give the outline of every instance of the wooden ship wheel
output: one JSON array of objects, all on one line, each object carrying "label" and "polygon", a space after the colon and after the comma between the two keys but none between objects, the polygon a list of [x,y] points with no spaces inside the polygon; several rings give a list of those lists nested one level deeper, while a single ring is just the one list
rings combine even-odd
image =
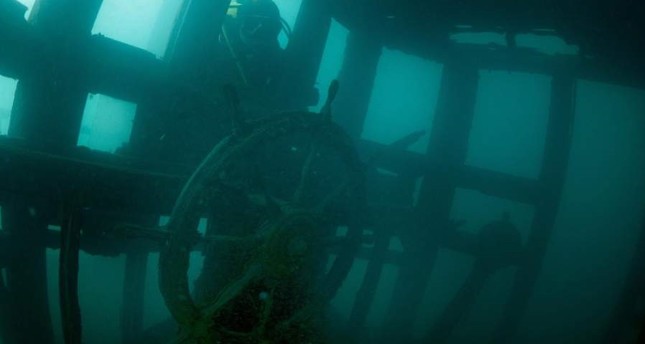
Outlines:
[{"label": "wooden ship wheel", "polygon": [[[0,0],[0,87],[9,96],[0,103],[0,118],[12,118],[0,138],[0,342],[53,344],[59,341],[52,310],[58,301],[63,342],[70,344],[89,343],[156,343],[172,340],[178,343],[421,343],[545,341],[545,334],[531,323],[535,318],[556,337],[577,338],[605,330],[603,343],[623,343],[638,336],[645,343],[645,273],[645,225],[633,247],[634,253],[626,279],[617,255],[592,272],[556,260],[575,236],[554,234],[572,207],[566,185],[577,178],[569,158],[591,135],[584,135],[587,106],[576,109],[585,93],[580,84],[645,89],[645,52],[638,43],[645,41],[645,12],[636,0],[595,1],[580,7],[576,1],[391,1],[297,0],[297,17],[280,56],[238,55],[219,29],[228,19],[231,0],[166,1],[159,11],[145,11],[153,37],[149,49],[134,43],[124,25],[129,20],[144,28],[139,11],[109,16],[123,36],[101,31],[108,1]],[[545,146],[521,156],[538,159],[535,173],[523,177],[493,161],[473,159],[472,147],[482,132],[506,145],[514,144],[479,116],[479,99],[492,85],[483,80],[498,72],[543,80],[550,86],[544,120],[530,132]],[[247,94],[261,100],[256,108],[301,109],[318,104],[318,82],[334,75],[346,88],[333,105],[338,116],[332,121],[330,107],[336,85],[321,113],[286,111],[255,121],[243,121],[234,92],[230,91],[234,131],[229,135],[222,99],[212,96],[225,83],[238,79],[250,81]],[[88,116],[93,113],[132,118],[131,133],[117,151],[78,146]],[[418,101],[428,121],[419,131],[387,146],[384,135],[366,135],[367,124],[390,126],[370,105],[386,91],[394,97],[375,104],[395,104],[396,126],[413,119],[407,105]],[[599,306],[593,302],[611,294],[604,288],[571,284],[568,294],[545,292],[568,270],[575,281],[607,281],[607,287],[625,284],[606,322]],[[174,321],[164,321],[144,331],[144,323],[165,315],[147,295],[148,259],[160,251],[160,290]],[[460,227],[455,215],[477,226],[480,211],[468,211],[471,196],[491,204],[513,204],[508,216],[493,214],[477,233]],[[339,341],[326,326],[324,309],[349,274],[352,281],[338,292],[345,308],[334,324],[352,332]],[[83,269],[89,258],[116,265],[124,261],[122,295],[114,287],[122,270],[112,270],[110,284]],[[440,274],[454,263],[472,260],[470,273],[443,281]],[[201,250],[205,260],[194,286],[188,276],[191,254]],[[419,82],[396,83],[408,68],[419,68]],[[611,144],[638,138],[636,130],[627,135],[601,137]],[[407,148],[427,130],[427,145],[420,151]],[[53,258],[58,250],[58,287],[52,284]],[[121,102],[124,106],[92,106],[105,97]],[[608,221],[615,229],[608,238],[633,229]],[[151,50],[152,45],[168,44],[162,57]],[[172,213],[169,223],[159,231],[159,217]],[[174,337],[166,334],[169,322],[181,329]],[[437,81],[436,105],[431,109],[434,89],[425,81]],[[525,223],[513,224],[516,204]],[[558,309],[558,317],[542,317],[544,310]],[[369,166],[364,172],[352,142]],[[82,323],[81,303],[90,316],[90,322]],[[617,172],[622,165],[614,165],[608,154],[605,163]],[[363,233],[369,233],[374,242],[364,246]],[[102,290],[108,299],[83,292]],[[418,61],[440,67],[433,73]],[[120,331],[108,325],[120,317]],[[207,218],[205,234],[197,228]],[[634,213],[638,205],[621,207]],[[562,319],[580,327],[562,326]],[[621,118],[612,108],[608,115]]]},{"label": "wooden ship wheel", "polygon": [[[316,343],[325,341],[322,318],[325,303],[334,293],[349,270],[361,231],[355,220],[364,202],[362,167],[350,139],[341,128],[331,121],[329,106],[337,87],[333,83],[328,102],[321,113],[298,111],[282,113],[251,123],[241,123],[235,101],[234,133],[220,142],[203,161],[186,184],[176,202],[167,227],[170,234],[160,256],[160,287],[167,306],[181,328],[177,343]],[[198,235],[196,224],[205,213],[213,223],[203,238],[207,243],[204,265],[195,296],[190,295],[187,273],[190,252]],[[326,248],[340,245],[340,251],[327,272]],[[348,235],[336,239],[335,229],[342,225],[348,226]]]}]

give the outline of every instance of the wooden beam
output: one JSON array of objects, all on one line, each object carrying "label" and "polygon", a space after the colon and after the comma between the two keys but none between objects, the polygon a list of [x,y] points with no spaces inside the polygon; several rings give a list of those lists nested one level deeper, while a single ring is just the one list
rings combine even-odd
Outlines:
[{"label": "wooden beam", "polygon": [[5,328],[8,332],[4,334],[7,344],[36,343],[50,344],[54,342],[49,304],[46,260],[45,251],[45,234],[47,223],[46,206],[40,202],[29,202],[23,198],[14,198],[10,204],[3,204],[2,211],[2,227],[10,234],[13,251],[8,262],[6,272],[7,278],[6,283],[10,298],[8,311],[11,315],[10,324]]},{"label": "wooden beam", "polygon": [[351,30],[370,28],[379,35],[385,35],[402,27],[407,27],[411,31],[406,37],[417,37],[437,28],[451,29],[458,25],[467,25],[483,31],[487,30],[504,31],[538,28],[552,28],[558,19],[553,14],[557,3],[552,0],[547,1],[548,5],[535,0],[524,1],[520,3],[512,2],[505,3],[471,0],[467,0],[456,2],[437,0],[408,0],[404,1],[390,0],[356,1],[329,0],[334,9],[334,16]]},{"label": "wooden beam", "polygon": [[[290,40],[284,54],[283,75],[280,82],[280,92],[281,102],[285,108],[300,108],[317,103],[319,96],[316,86],[316,80],[327,40],[331,23],[331,13],[327,1],[321,0],[303,0],[300,9]],[[326,89],[328,85],[320,85]]]},{"label": "wooden beam", "polygon": [[81,231],[81,212],[80,195],[70,195],[63,205],[63,216],[60,237],[59,270],[59,298],[64,342],[67,344],[78,344],[82,343],[82,330],[81,311],[79,302],[78,289],[79,258]]},{"label": "wooden beam", "polygon": [[484,194],[504,199],[507,199],[522,203],[533,205],[538,199],[539,183],[535,180],[481,168],[469,166],[464,166],[456,171],[458,187],[478,191]]},{"label": "wooden beam", "polygon": [[[635,2],[628,0],[608,3],[600,1],[590,4],[584,11],[580,11],[569,1],[552,1],[548,4],[536,1],[512,2],[501,3],[470,0],[455,2],[436,0],[396,1],[392,0],[358,1],[330,0],[334,17],[351,31],[365,30],[382,39],[385,46],[442,63],[448,63],[454,58],[472,59],[478,69],[486,69],[546,74],[551,76],[563,64],[574,70],[573,77],[645,89],[645,69],[641,63],[645,54],[637,45],[645,38],[645,13]],[[463,32],[486,33],[493,32],[504,35],[510,40],[514,34],[533,34],[560,37],[569,44],[579,46],[580,56],[553,56],[530,49],[508,48],[504,46],[460,44],[450,40],[450,35]],[[596,19],[606,15],[608,10],[613,15],[600,25]]]},{"label": "wooden beam", "polygon": [[[457,184],[456,175],[448,168],[432,170],[425,176],[420,191],[418,203],[418,228],[401,237],[405,251],[405,259],[396,282],[394,292],[383,327],[383,335],[386,341],[410,341],[412,327],[417,316],[421,301],[426,291],[441,237],[445,237],[450,219],[450,213]],[[433,157],[443,166],[459,166],[465,162],[471,125],[474,114],[475,99],[478,83],[478,71],[469,65],[456,60],[444,67],[437,109],[428,148],[428,155]]]},{"label": "wooden beam", "polygon": [[[1,258],[3,264],[0,270],[0,340],[4,343],[11,343],[12,329],[11,322],[12,324],[11,294],[7,287],[3,272],[3,270],[8,258],[3,256],[9,253],[3,242],[2,249],[3,257]],[[6,238],[0,238],[0,241],[6,241]]]},{"label": "wooden beam", "polygon": [[144,251],[127,253],[126,258],[125,276],[123,288],[123,302],[121,315],[122,343],[127,344],[136,343],[143,329],[144,303],[145,284],[148,258],[148,253]]},{"label": "wooden beam", "polygon": [[171,69],[182,79],[192,80],[203,76],[204,67],[212,65],[213,59],[218,52],[220,29],[231,0],[191,0],[185,4],[176,24],[175,36],[171,37],[166,54]]},{"label": "wooden beam", "polygon": [[488,195],[511,200],[527,204],[534,204],[537,199],[539,188],[538,181],[501,172],[494,171],[482,168],[464,165],[456,166],[448,166],[441,163],[437,157],[423,155],[413,152],[402,150],[393,150],[386,146],[373,142],[363,140],[358,143],[359,153],[369,161],[369,157],[378,155],[377,159],[373,160],[374,165],[402,176],[415,178],[427,174],[431,174],[439,170],[449,170],[455,176],[457,187],[478,191]]},{"label": "wooden beam", "polygon": [[139,102],[153,98],[158,100],[158,95],[167,93],[179,87],[170,80],[165,63],[157,59],[154,54],[147,51],[109,38],[101,35],[95,35],[87,38],[83,44],[83,50],[79,62],[83,64],[81,71],[86,92],[108,95],[108,96],[132,102]]},{"label": "wooden beam", "polygon": [[360,138],[371,98],[372,91],[382,50],[381,44],[370,33],[359,31],[350,33],[347,39],[343,63],[339,77],[340,91],[334,105],[333,119],[355,139]]},{"label": "wooden beam", "polygon": [[495,331],[491,343],[501,344],[511,342],[518,328],[541,270],[543,258],[551,238],[558,211],[567,169],[572,137],[575,112],[576,80],[565,70],[560,74],[553,75],[551,86],[551,102],[543,162],[539,178],[539,183],[542,187],[539,194],[528,240],[525,246],[525,258],[520,264],[514,280],[514,288],[504,309],[502,319]]},{"label": "wooden beam", "polygon": [[602,343],[606,344],[621,343],[627,343],[636,338],[630,338],[629,334],[637,335],[634,330],[637,328],[636,321],[639,321],[640,327],[640,338],[634,343],[645,343],[645,316],[641,308],[641,320],[637,319],[639,301],[645,299],[645,266],[645,216],[641,226],[640,237],[636,245],[635,251],[630,264],[631,265],[623,288],[618,300],[612,312]]},{"label": "wooden beam", "polygon": [[[76,145],[87,94],[83,85],[82,74],[78,68],[80,64],[76,50],[84,49],[83,43],[90,34],[91,29],[101,4],[101,0],[84,1],[79,3],[68,1],[55,0],[41,2],[34,19],[34,29],[41,38],[41,42],[45,47],[46,55],[41,55],[34,59],[26,58],[36,63],[30,65],[27,73],[21,76],[17,86],[12,109],[12,118],[9,129],[9,135],[47,144],[53,146],[65,147]],[[36,52],[23,51],[29,55]]]},{"label": "wooden beam", "polygon": [[24,13],[25,7],[17,1],[5,1],[0,4],[0,74],[15,79],[24,74],[31,68],[27,67],[36,61],[35,56],[42,56],[42,42],[38,37],[33,27],[24,18]]},{"label": "wooden beam", "polygon": [[222,86],[229,81],[225,75],[230,74],[231,64],[229,56],[220,40],[221,27],[226,15],[230,0],[187,0],[179,15],[164,58],[166,62],[162,73],[167,76],[169,82],[139,102],[131,133],[131,149],[128,154],[146,159],[197,164],[224,135],[230,133],[229,121],[223,121],[222,101],[220,96]]},{"label": "wooden beam", "polygon": [[564,68],[569,69],[572,77],[592,81],[645,89],[644,71],[641,64],[617,61],[601,56],[594,56],[557,54],[553,55],[543,53],[531,48],[508,48],[504,46],[493,46],[451,42],[438,46],[420,42],[401,40],[395,36],[384,42],[385,46],[424,58],[441,63],[447,63],[451,60],[457,58],[466,60],[481,70],[492,70],[550,75],[556,73]]},{"label": "wooden beam", "polygon": [[347,326],[351,331],[357,341],[361,338],[366,320],[374,300],[377,288],[381,279],[381,275],[388,256],[389,246],[392,229],[392,224],[375,226],[375,242],[374,246],[370,251],[367,257],[369,260],[366,272],[360,287],[356,294]]},{"label": "wooden beam", "polygon": [[476,261],[466,279],[441,314],[439,318],[422,342],[427,343],[440,344],[448,342],[455,329],[463,319],[469,315],[482,290],[494,271],[483,265],[480,261]]},{"label": "wooden beam", "polygon": [[[150,253],[159,252],[161,245],[160,241],[153,239],[116,237],[116,236],[109,234],[102,236],[94,234],[84,234],[81,241],[80,247],[80,251],[92,255],[115,257],[121,254],[139,253],[143,251]],[[57,230],[48,230],[45,235],[44,239],[45,245],[48,249],[56,250],[61,248],[61,232]],[[389,249],[382,254],[383,264],[400,265],[403,260],[403,253],[399,251],[389,250]],[[371,260],[375,255],[373,247],[363,245],[357,248],[355,259]],[[14,253],[18,248],[12,245],[12,235],[0,235],[0,248],[4,249],[3,253]],[[201,252],[206,249],[206,245],[202,242],[196,244],[193,248],[193,252]],[[339,248],[332,248],[329,253],[337,256],[340,252]],[[0,287],[0,298],[2,296]]]},{"label": "wooden beam", "polygon": [[12,195],[21,195],[28,197],[49,198],[55,202],[61,195],[80,189],[85,190],[87,206],[108,209],[159,214],[169,213],[179,192],[192,168],[179,165],[148,165],[134,160],[79,148],[69,150],[57,151],[53,154],[43,149],[37,149],[14,140],[10,140],[4,145],[0,139],[0,152],[2,172],[0,174],[0,202],[4,198],[3,204],[10,202]]}]

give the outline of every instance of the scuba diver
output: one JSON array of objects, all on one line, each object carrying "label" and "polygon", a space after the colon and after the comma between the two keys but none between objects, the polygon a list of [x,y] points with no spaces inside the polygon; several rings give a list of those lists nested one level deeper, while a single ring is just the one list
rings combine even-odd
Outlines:
[{"label": "scuba diver", "polygon": [[270,98],[272,89],[276,82],[281,70],[280,65],[282,58],[283,51],[277,38],[284,29],[289,35],[290,30],[281,17],[277,5],[271,0],[232,0],[220,36],[220,40],[234,62],[235,77],[233,77],[239,89],[248,91],[252,94],[256,94],[262,98]]}]

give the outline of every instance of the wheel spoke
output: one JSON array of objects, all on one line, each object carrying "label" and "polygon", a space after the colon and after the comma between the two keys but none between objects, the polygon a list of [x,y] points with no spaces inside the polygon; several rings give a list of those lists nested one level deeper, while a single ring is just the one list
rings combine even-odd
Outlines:
[{"label": "wheel spoke", "polygon": [[322,213],[327,206],[335,199],[343,193],[347,188],[349,184],[349,178],[345,175],[343,179],[339,184],[334,190],[326,195],[317,205],[313,207],[313,211],[318,213]]},{"label": "wheel spoke", "polygon": [[213,301],[206,304],[202,309],[202,313],[206,319],[211,319],[220,310],[245,290],[251,282],[258,278],[262,275],[262,269],[259,264],[255,264],[247,269],[244,275],[240,278],[226,286]]},{"label": "wheel spoke", "polygon": [[311,169],[314,159],[320,148],[317,142],[312,142],[309,147],[307,156],[304,163],[300,173],[300,177],[298,185],[293,195],[292,200],[293,205],[297,207],[302,206],[303,198],[306,187],[307,187],[311,177]]},{"label": "wheel spoke", "polygon": [[265,303],[263,308],[259,326],[258,327],[257,332],[260,338],[264,337],[266,333],[266,326],[269,320],[272,310],[273,310],[274,294],[275,289],[273,289],[268,293],[268,297],[264,301]]},{"label": "wheel spoke", "polygon": [[[284,299],[275,293],[282,290],[297,295],[308,292],[311,262],[321,253],[318,237],[301,246],[302,237],[313,239],[320,226],[319,220],[331,217],[330,208],[343,214],[355,214],[364,200],[362,193],[362,166],[348,136],[335,124],[307,112],[291,112],[250,124],[243,133],[222,141],[208,156],[188,181],[176,203],[167,232],[135,228],[134,232],[160,238],[166,244],[160,259],[160,284],[165,301],[182,330],[178,343],[250,340],[261,342],[273,342],[269,337],[276,335],[293,340],[291,332],[305,330],[321,308],[327,297],[308,299],[287,314],[277,314]],[[221,278],[234,281],[212,290],[211,297],[204,297],[206,302],[195,304],[189,292],[187,276],[191,249],[198,240],[205,245],[216,244],[230,245],[232,249],[223,251],[210,250],[205,259],[216,269],[230,255],[232,264],[220,274],[216,272],[213,281]],[[287,173],[270,174],[275,170],[269,165],[269,174],[264,173],[265,163],[274,163],[263,146],[283,142],[304,142],[298,146],[303,148],[286,167]],[[241,328],[217,320],[227,319],[238,305],[247,305],[250,299],[255,319],[251,328]],[[216,211],[214,218],[220,220],[214,230],[203,236],[198,236],[190,229],[207,210]],[[349,250],[343,245],[341,256],[332,266],[334,282],[322,281],[335,286],[346,274],[345,268],[352,260],[354,250]],[[266,295],[257,303],[256,286],[264,288]],[[321,166],[321,155],[335,164]],[[289,279],[307,278],[296,285],[289,284]],[[211,278],[213,271],[202,270],[204,278]]]}]

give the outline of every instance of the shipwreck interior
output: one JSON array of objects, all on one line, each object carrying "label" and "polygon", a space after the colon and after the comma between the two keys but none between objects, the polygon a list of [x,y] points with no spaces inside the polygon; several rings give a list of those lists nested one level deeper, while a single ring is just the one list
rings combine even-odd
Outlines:
[{"label": "shipwreck interior", "polygon": [[[2,343],[437,343],[645,343],[645,141],[644,112],[626,135],[579,134],[582,83],[625,89],[642,96],[645,84],[645,6],[636,1],[376,0],[294,0],[270,1],[192,0],[158,0],[155,9],[137,8],[139,16],[157,16],[146,29],[152,39],[140,39],[141,32],[102,30],[106,20],[137,21],[120,13],[105,14],[117,0],[0,0],[0,199],[2,226],[0,233],[0,338]],[[604,308],[572,318],[569,329],[541,335],[539,325],[532,330],[529,324],[558,314],[560,309],[538,314],[530,309],[549,296],[539,282],[550,271],[544,266],[567,265],[566,255],[554,264],[554,238],[567,238],[575,230],[555,224],[573,200],[564,196],[568,184],[585,178],[569,173],[577,146],[626,148],[629,158],[615,170],[631,172],[635,185],[620,185],[634,193],[627,203],[614,206],[631,217],[614,216],[606,229],[630,244],[613,248],[616,274]],[[535,172],[513,173],[472,161],[468,151],[485,129],[476,115],[483,89],[493,89],[500,84],[483,85],[488,72],[538,76],[547,87],[540,127],[530,128],[542,136]],[[386,54],[401,54],[432,65],[438,73],[426,121],[406,133],[374,140],[371,109],[391,97],[381,89],[399,72],[383,72]],[[473,222],[456,206],[464,193],[481,195],[494,203]],[[124,136],[117,145],[91,135],[85,121],[99,125],[104,119],[132,124],[128,130],[107,132],[106,137]],[[103,301],[99,293],[79,296],[93,280],[118,281],[118,305]],[[600,125],[620,121],[619,104],[612,104]],[[153,321],[148,319],[153,302],[166,313]],[[405,110],[392,110],[392,120],[407,122]],[[603,212],[611,219],[613,208],[588,207],[588,213]],[[401,94],[414,94],[417,84],[401,84]],[[455,260],[461,268],[447,273],[445,260]],[[448,274],[460,282],[436,287]],[[131,117],[113,119],[126,108]],[[82,263],[82,257],[94,257],[94,264]],[[328,312],[327,304],[337,305],[336,313]],[[105,267],[120,265],[118,274]],[[596,290],[591,284],[579,294]],[[565,249],[575,255],[577,245]]]}]

